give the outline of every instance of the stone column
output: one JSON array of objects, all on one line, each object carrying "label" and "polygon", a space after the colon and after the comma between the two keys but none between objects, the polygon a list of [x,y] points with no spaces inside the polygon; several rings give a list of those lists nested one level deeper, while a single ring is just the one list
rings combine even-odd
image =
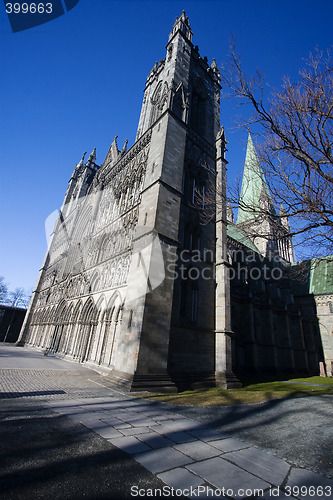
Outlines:
[{"label": "stone column", "polygon": [[106,349],[107,337],[110,331],[110,328],[111,320],[104,317],[102,323],[99,341],[99,344],[97,348],[96,356],[96,360],[99,365],[103,365],[104,364],[105,356]]},{"label": "stone column", "polygon": [[94,337],[94,338],[91,344],[89,356],[89,360],[93,362],[98,363],[97,357],[97,353],[102,329],[103,322],[102,324],[102,318],[99,318],[99,320],[96,326]]},{"label": "stone column", "polygon": [[216,386],[223,388],[235,388],[242,387],[232,370],[232,349],[231,345],[233,333],[231,329],[231,313],[230,296],[229,265],[227,257],[227,244],[226,191],[226,172],[225,147],[226,143],[223,129],[221,129],[217,135],[216,144],[216,168],[217,172],[216,183],[216,273],[216,316],[215,339],[215,380]]},{"label": "stone column", "polygon": [[[108,366],[114,366],[114,357],[116,354],[116,350],[114,349],[115,341],[116,343],[116,338],[120,324],[120,320],[119,320],[118,316],[116,318],[111,324],[112,337],[110,337],[110,340],[108,344],[108,350],[107,350],[105,358],[107,359],[108,357]],[[118,315],[120,314],[122,312],[119,312]]]}]

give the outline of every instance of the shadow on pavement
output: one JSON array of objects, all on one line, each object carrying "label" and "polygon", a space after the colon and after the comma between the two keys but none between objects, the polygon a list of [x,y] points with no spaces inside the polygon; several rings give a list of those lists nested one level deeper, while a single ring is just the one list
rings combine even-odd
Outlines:
[{"label": "shadow on pavement", "polygon": [[1,448],[0,497],[7,500],[40,499],[93,499],[134,498],[130,496],[131,486],[137,485],[141,488],[162,488],[164,483],[123,452],[114,447],[108,442],[82,425],[74,422],[66,417],[57,415],[43,407],[41,402],[32,401],[30,404],[21,400],[11,401],[2,401],[0,413],[1,430],[0,435]]}]

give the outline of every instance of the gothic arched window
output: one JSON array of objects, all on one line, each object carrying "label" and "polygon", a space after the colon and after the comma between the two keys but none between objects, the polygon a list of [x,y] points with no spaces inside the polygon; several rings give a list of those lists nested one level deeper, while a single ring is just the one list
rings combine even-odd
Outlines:
[{"label": "gothic arched window", "polygon": [[200,135],[205,136],[206,118],[206,107],[207,97],[202,83],[200,79],[196,79],[193,83],[192,88],[191,106],[190,113],[190,124],[193,129]]},{"label": "gothic arched window", "polygon": [[155,89],[151,99],[151,112],[150,116],[149,125],[150,127],[156,121],[165,109],[168,102],[169,88],[167,82],[162,83],[162,81],[160,81]]},{"label": "gothic arched window", "polygon": [[187,224],[185,227],[184,234],[184,249],[192,251],[193,239],[192,225],[191,224]]},{"label": "gothic arched window", "polygon": [[201,250],[201,233],[200,226],[197,225],[194,229],[192,235],[192,246],[191,250]]}]

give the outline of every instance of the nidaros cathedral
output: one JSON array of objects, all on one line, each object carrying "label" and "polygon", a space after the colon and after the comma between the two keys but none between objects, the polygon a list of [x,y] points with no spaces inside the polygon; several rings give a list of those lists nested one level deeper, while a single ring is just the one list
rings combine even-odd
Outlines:
[{"label": "nidaros cathedral", "polygon": [[[239,387],[238,377],[244,375],[303,375],[325,373],[331,375],[333,356],[333,296],[332,261],[307,262],[306,280],[293,279],[290,270],[296,268],[288,224],[277,216],[250,135],[248,140],[241,197],[244,202],[266,210],[262,216],[239,208],[236,222],[226,202],[226,138],[220,123],[220,74],[214,58],[210,65],[193,44],[189,21],[184,12],[175,21],[167,43],[165,59],[155,64],[147,78],[136,140],[132,147],[119,150],[115,138],[102,165],[97,165],[95,150],[74,169],[19,339],[19,345],[35,346],[88,365],[106,374],[117,385],[130,390],[159,390],[172,391],[204,386]],[[209,222],[202,223],[202,208],[208,200],[208,193],[215,192],[216,200],[208,202],[216,214]]]}]

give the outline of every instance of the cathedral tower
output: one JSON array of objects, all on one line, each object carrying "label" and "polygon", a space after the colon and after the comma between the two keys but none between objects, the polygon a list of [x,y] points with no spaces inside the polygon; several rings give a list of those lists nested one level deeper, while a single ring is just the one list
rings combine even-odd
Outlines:
[{"label": "cathedral tower", "polygon": [[[142,299],[142,323],[140,327],[140,345],[133,383],[133,387],[156,385],[159,379],[161,386],[170,380],[179,387],[189,387],[193,383],[212,380],[215,368],[215,316],[214,312],[215,286],[213,267],[215,258],[215,227],[213,223],[205,227],[201,223],[197,200],[200,196],[204,205],[205,190],[210,182],[215,182],[215,139],[220,127],[220,95],[219,72],[214,60],[210,67],[206,58],[201,57],[198,50],[192,43],[192,33],[188,18],[183,11],[180,17],[176,19],[168,40],[165,59],[154,65],[147,79],[137,134],[137,140],[151,132],[151,139],[138,225],[140,240],[151,231],[157,234],[162,248],[165,267],[165,278],[162,284]],[[203,279],[202,268],[206,268],[206,274],[211,279]],[[124,317],[129,306],[125,305]],[[124,358],[128,355],[124,349]]]},{"label": "cathedral tower", "polygon": [[[216,182],[225,187],[225,139],[220,127],[220,75],[214,59],[210,65],[192,42],[192,30],[184,11],[175,21],[167,43],[165,59],[154,65],[147,78],[135,144],[127,150],[127,141],[120,151],[115,138],[102,165],[97,167],[95,149],[85,164],[83,158],[74,170],[54,232],[49,252],[42,268],[34,295],[21,336],[20,342],[41,347],[106,371],[115,383],[131,390],[173,390],[217,382],[227,388],[234,379],[231,369],[230,334],[230,296],[227,277],[225,197],[218,215],[218,223],[201,224],[201,212],[207,209],[209,187]],[[220,282],[216,293],[215,263]],[[215,211],[215,201],[209,200],[210,210]],[[216,253],[216,237],[220,248]]]}]

